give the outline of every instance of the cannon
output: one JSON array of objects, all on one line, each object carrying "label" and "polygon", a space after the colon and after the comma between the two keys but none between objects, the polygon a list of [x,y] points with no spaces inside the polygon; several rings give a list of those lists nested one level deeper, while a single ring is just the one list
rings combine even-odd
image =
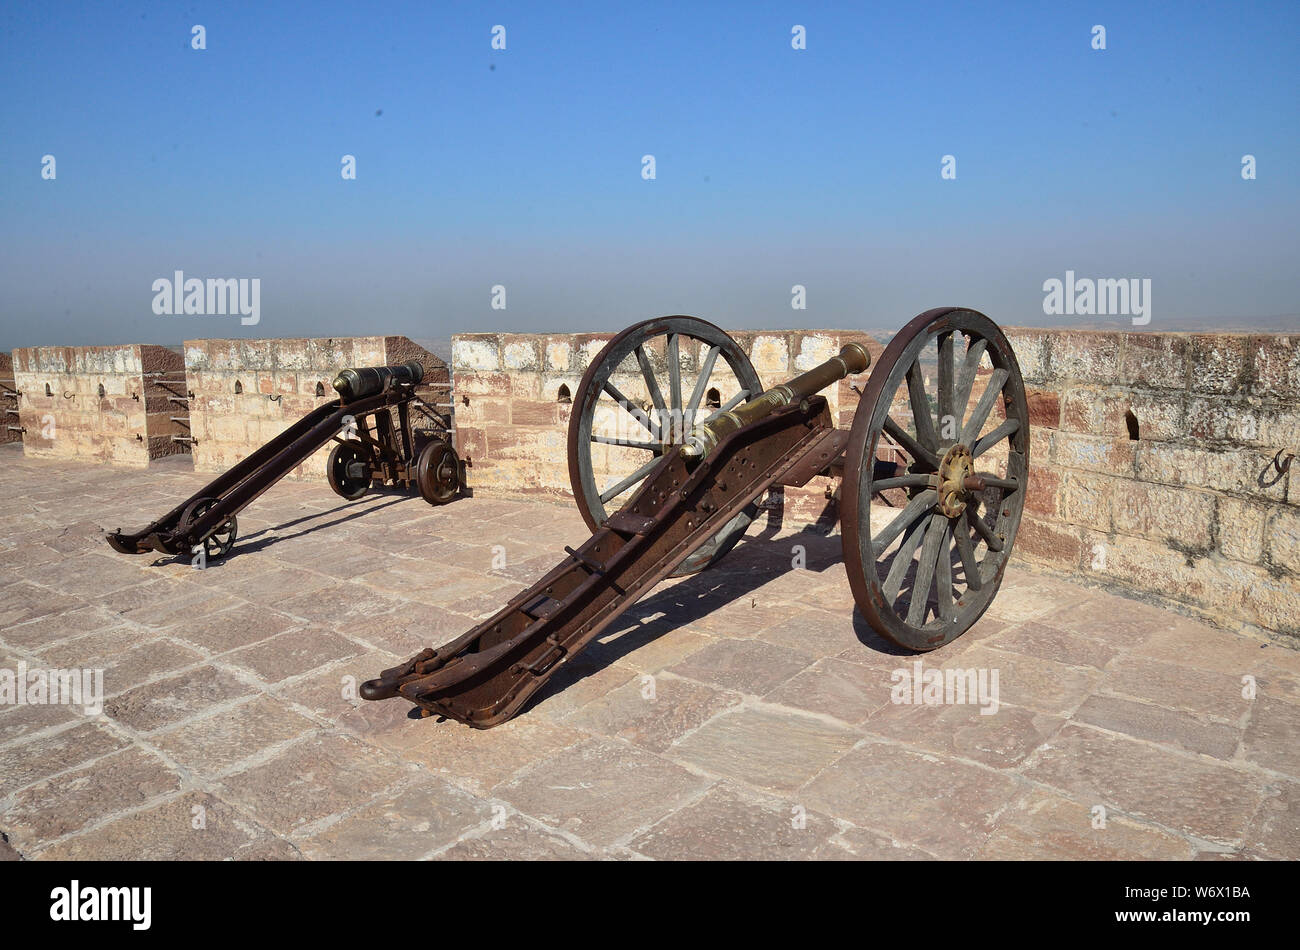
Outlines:
[{"label": "cannon", "polygon": [[[339,398],[321,405],[141,531],[129,535],[119,529],[106,535],[107,542],[120,553],[137,554],[153,551],[175,555],[201,552],[206,561],[225,556],[237,539],[237,514],[330,440],[336,442],[326,461],[327,477],[333,492],[350,501],[364,496],[374,484],[416,486],[424,500],[436,506],[453,500],[463,483],[465,472],[450,441],[450,418],[416,397],[416,387],[423,381],[423,367],[417,360],[396,366],[343,369],[331,383]],[[413,404],[432,422],[436,438],[418,447],[410,418]],[[447,384],[433,384],[434,390],[449,390]]]},{"label": "cannon", "polygon": [[[423,711],[484,728],[504,722],[610,623],[666,577],[710,568],[737,543],[757,513],[756,501],[773,486],[802,486],[819,474],[841,474],[840,520],[844,563],[856,604],[871,628],[903,648],[929,652],[959,637],[985,612],[999,588],[1021,518],[1028,476],[1029,422],[1024,384],[1010,343],[991,319],[970,309],[944,308],[921,313],[892,338],[863,385],[850,430],[836,428],[821,390],[867,370],[872,359],[863,344],[849,343],[830,359],[783,384],[764,390],[744,350],[720,328],[694,317],[676,316],[642,322],[615,336],[591,362],[575,392],[568,433],[570,475],[576,501],[593,535],[540,579],[475,628],[364,683],[359,694],[368,701],[404,697]],[[616,455],[631,472],[609,474]],[[689,391],[683,386],[684,368],[697,376]],[[873,498],[883,499],[873,520]]]}]

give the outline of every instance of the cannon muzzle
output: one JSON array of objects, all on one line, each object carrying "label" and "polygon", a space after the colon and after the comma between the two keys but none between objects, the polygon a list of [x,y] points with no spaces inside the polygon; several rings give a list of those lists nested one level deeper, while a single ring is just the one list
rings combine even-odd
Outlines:
[{"label": "cannon muzzle", "polygon": [[843,345],[839,354],[784,384],[776,386],[733,410],[721,414],[694,427],[679,451],[683,458],[702,458],[714,449],[726,435],[760,419],[781,407],[802,401],[852,374],[864,372],[870,364],[871,358],[866,348],[857,342]]},{"label": "cannon muzzle", "polygon": [[423,365],[413,360],[406,363],[394,366],[351,368],[342,370],[331,383],[345,404],[367,396],[374,395],[384,391],[392,386],[404,383],[415,385],[422,381],[424,373]]}]

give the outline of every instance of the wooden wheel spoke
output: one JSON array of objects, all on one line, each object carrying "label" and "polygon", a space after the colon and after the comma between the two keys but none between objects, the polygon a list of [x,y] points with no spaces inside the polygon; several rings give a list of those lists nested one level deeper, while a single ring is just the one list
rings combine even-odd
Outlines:
[{"label": "wooden wheel spoke", "polygon": [[994,370],[990,377],[987,385],[970,417],[962,434],[961,441],[968,445],[978,435],[1002,390],[1003,386],[1009,377],[1008,371],[1002,367]]},{"label": "wooden wheel spoke", "polygon": [[906,374],[909,396],[909,402],[919,442],[931,450],[937,449],[938,439],[924,386],[924,377],[918,361],[912,363]]},{"label": "wooden wheel spoke", "polygon": [[922,626],[924,622],[930,589],[935,578],[937,562],[944,537],[947,533],[945,516],[937,513],[931,516],[912,588],[906,622],[915,627]]},{"label": "wooden wheel spoke", "polygon": [[649,432],[653,437],[658,438],[659,434],[657,428],[645,413],[638,408],[610,381],[606,381],[601,388]]},{"label": "wooden wheel spoke", "polygon": [[638,344],[634,350],[653,405],[660,415],[660,429],[667,412],[667,407],[652,367],[643,345]]},{"label": "wooden wheel spoke", "polygon": [[955,365],[953,333],[949,332],[939,335],[938,350],[937,385],[938,393],[937,403],[939,436],[951,425],[954,440],[961,427],[961,420],[950,421],[954,413],[954,375]]},{"label": "wooden wheel spoke", "polygon": [[600,494],[601,503],[607,502],[622,494],[635,484],[641,481],[662,461],[656,456],[610,488]]},{"label": "wooden wheel spoke", "polygon": [[706,391],[707,385],[721,348],[716,345],[711,345],[706,353],[701,370],[686,410],[686,416],[694,423],[695,415],[698,411],[702,399]]},{"label": "wooden wheel spoke", "polygon": [[901,532],[924,514],[938,500],[938,492],[932,489],[920,493],[910,501],[900,514],[873,540],[877,559],[887,547]]},{"label": "wooden wheel spoke", "polygon": [[978,564],[975,558],[974,549],[969,530],[962,527],[960,519],[953,526],[953,532],[958,553],[961,560],[966,584],[971,590],[981,590],[982,584]]},{"label": "wooden wheel spoke", "polygon": [[940,550],[935,569],[937,607],[939,616],[942,620],[950,622],[955,619],[953,594],[952,549],[949,540],[952,529],[952,523],[945,517],[943,523],[943,538],[940,544]]},{"label": "wooden wheel spoke", "polygon": [[967,352],[957,379],[954,400],[955,412],[958,417],[959,427],[964,422],[966,409],[982,357],[987,347],[987,340],[982,338],[968,342]]},{"label": "wooden wheel spoke", "polygon": [[657,442],[647,442],[623,439],[598,435],[591,435],[591,441],[597,443],[652,451],[657,454],[662,452],[662,444]]},{"label": "wooden wheel spoke", "polygon": [[937,470],[940,461],[936,453],[922,445],[905,430],[891,416],[886,416],[882,429],[893,438],[914,460],[922,462]]},{"label": "wooden wheel spoke", "polygon": [[929,519],[922,519],[914,524],[900,545],[882,586],[882,592],[887,603],[892,606],[898,597],[902,582],[909,567],[913,562],[913,555],[924,538],[929,523]]},{"label": "wooden wheel spoke", "polygon": [[973,506],[966,507],[966,515],[968,523],[985,542],[991,551],[997,552],[1002,550],[1003,544],[1001,540],[978,514]]},{"label": "wooden wheel spoke", "polygon": [[893,488],[916,487],[925,487],[931,484],[931,476],[924,474],[908,474],[876,480],[872,482],[872,492],[884,491]]},{"label": "wooden wheel spoke", "polygon": [[674,333],[670,335],[667,346],[667,357],[669,377],[669,390],[670,408],[675,416],[679,416],[683,406],[682,397],[679,334]]},{"label": "wooden wheel spoke", "polygon": [[1021,423],[1019,419],[1009,418],[992,431],[978,440],[972,448],[972,457],[978,457],[1003,439],[1015,434],[1021,429]]}]

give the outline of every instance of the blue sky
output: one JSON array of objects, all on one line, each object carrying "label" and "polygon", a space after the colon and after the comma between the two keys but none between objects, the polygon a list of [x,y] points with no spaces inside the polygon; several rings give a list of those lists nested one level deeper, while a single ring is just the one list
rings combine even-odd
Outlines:
[{"label": "blue sky", "polygon": [[[1042,282],[1065,274],[1152,279],[1152,331],[1188,320],[1265,317],[1297,312],[1293,278],[1300,239],[1300,3],[769,3],[57,4],[9,2],[0,20],[0,346],[170,341],[196,337],[334,335],[386,332],[429,338],[464,330],[614,330],[644,317],[684,311],[733,327],[895,327],[932,305],[970,305],[1007,324],[1071,325],[1082,318],[1044,316]],[[261,324],[244,328],[231,316],[156,316],[151,282],[180,268],[188,276],[261,278]],[[791,311],[791,285],[807,287],[807,311]],[[492,285],[506,286],[507,310],[490,309]],[[1258,179],[1241,179],[1242,155],[1256,156]],[[356,180],[340,178],[342,155],[356,155]],[[1106,26],[1107,50],[1091,49],[1092,25]],[[941,179],[941,156],[956,156],[956,180]],[[656,180],[641,179],[642,155],[656,156]],[[806,26],[807,49],[791,49],[793,25]],[[191,49],[192,25],[205,26],[207,49]],[[57,179],[41,179],[43,155],[55,155]],[[490,48],[495,24],[506,27],[506,50]]]}]

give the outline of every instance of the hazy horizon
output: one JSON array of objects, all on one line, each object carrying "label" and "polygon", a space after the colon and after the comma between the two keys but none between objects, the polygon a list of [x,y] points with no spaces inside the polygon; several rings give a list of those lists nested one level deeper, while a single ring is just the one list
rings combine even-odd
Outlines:
[{"label": "hazy horizon", "polygon": [[[433,340],[478,330],[530,332],[615,331],[645,317],[688,312],[729,328],[896,328],[931,306],[966,305],[1010,326],[1300,331],[1292,280],[1300,238],[1299,4],[1184,5],[1105,3],[861,9],[849,4],[730,3],[550,9],[509,2],[489,8],[328,4],[302,9],[259,4],[201,7],[10,4],[0,19],[0,72],[6,91],[0,140],[0,347],[176,342],[192,338],[399,335]],[[154,284],[179,270],[189,278],[258,280],[258,323],[244,326],[238,316],[156,314]],[[1069,274],[1092,280],[1150,281],[1149,319],[1044,313],[1045,283]],[[803,288],[806,309],[791,309],[795,285]],[[505,27],[505,49],[492,48],[496,25]],[[200,24],[206,49],[192,48]]]}]

